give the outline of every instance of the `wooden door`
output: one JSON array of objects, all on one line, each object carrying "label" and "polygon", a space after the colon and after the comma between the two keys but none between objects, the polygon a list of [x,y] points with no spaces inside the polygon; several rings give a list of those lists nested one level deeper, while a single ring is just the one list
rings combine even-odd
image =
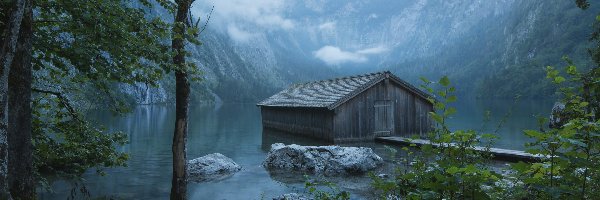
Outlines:
[{"label": "wooden door", "polygon": [[376,100],[374,106],[374,126],[375,124],[374,130],[375,136],[387,136],[391,135],[394,126],[393,111],[393,103],[389,100]]}]

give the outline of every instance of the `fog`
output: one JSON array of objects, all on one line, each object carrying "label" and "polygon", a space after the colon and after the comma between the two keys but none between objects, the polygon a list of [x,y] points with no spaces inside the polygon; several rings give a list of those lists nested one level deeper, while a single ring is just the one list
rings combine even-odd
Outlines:
[{"label": "fog", "polygon": [[[585,52],[589,45],[588,38],[595,15],[600,9],[595,5],[584,12],[569,1],[550,0],[517,1],[513,0],[489,1],[452,1],[430,0],[388,1],[383,0],[355,1],[312,0],[308,1],[274,0],[245,1],[241,0],[226,0],[218,1],[198,0],[192,8],[194,16],[206,20],[214,7],[203,42],[211,51],[199,51],[197,57],[205,57],[209,64],[213,60],[221,60],[234,54],[241,62],[226,66],[217,62],[203,68],[213,82],[224,82],[223,77],[238,73],[250,75],[241,82],[261,82],[267,80],[268,84],[252,88],[265,93],[249,99],[260,99],[292,83],[387,70],[412,83],[419,84],[419,77],[426,77],[433,80],[447,74],[459,89],[459,93],[466,96],[498,98],[511,98],[517,95],[533,98],[538,98],[554,94],[554,88],[545,80],[544,67],[550,65],[560,67],[564,65],[560,58],[566,55],[574,58],[576,62],[584,67],[589,65],[590,61]],[[214,53],[219,51],[211,46],[218,42],[222,49],[225,45],[234,50],[223,55]],[[211,88],[219,95],[223,89]]]}]

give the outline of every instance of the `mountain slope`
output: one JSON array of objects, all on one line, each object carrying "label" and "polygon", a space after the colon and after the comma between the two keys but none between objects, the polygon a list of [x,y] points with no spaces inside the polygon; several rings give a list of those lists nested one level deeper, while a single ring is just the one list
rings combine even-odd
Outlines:
[{"label": "mountain slope", "polygon": [[[535,98],[543,98],[553,94],[554,89],[545,79],[544,67],[548,65],[561,66],[561,56],[568,55],[580,66],[590,66],[586,50],[589,44],[587,40],[595,16],[600,10],[600,6],[594,4],[586,11],[579,10],[572,1],[556,0],[541,0],[519,1],[513,0],[481,1],[410,0],[404,1],[369,0],[335,1],[331,0],[279,1],[260,0],[252,3],[239,0],[224,0],[215,3],[215,11],[207,30],[200,38],[204,45],[187,47],[191,54],[189,59],[197,64],[203,72],[203,80],[193,85],[193,100],[197,102],[255,102],[270,95],[292,83],[344,75],[389,70],[408,81],[418,85],[418,78],[424,76],[433,80],[447,74],[458,86],[460,94],[472,96],[510,98],[518,94]],[[172,101],[173,81],[167,78],[159,88],[146,89],[143,85],[132,87],[123,87],[125,92],[131,94],[138,103],[156,103]],[[199,0],[195,13],[198,16],[206,16],[213,2]],[[172,17],[162,11],[155,11],[166,19]]]}]

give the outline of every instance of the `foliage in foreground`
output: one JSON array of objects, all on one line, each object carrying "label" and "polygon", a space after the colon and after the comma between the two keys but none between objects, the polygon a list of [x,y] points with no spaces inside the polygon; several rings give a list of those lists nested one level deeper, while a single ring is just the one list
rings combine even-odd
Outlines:
[{"label": "foliage in foreground", "polygon": [[113,90],[119,84],[136,84],[143,83],[151,85],[168,73],[172,71],[170,46],[165,42],[170,36],[170,25],[159,18],[148,16],[147,12],[154,4],[169,8],[168,1],[158,0],[154,2],[121,0],[91,1],[64,0],[62,1],[40,0],[35,2],[33,56],[32,62],[33,68],[33,129],[34,165],[41,184],[46,184],[44,177],[55,176],[66,178],[79,178],[87,169],[96,168],[99,173],[103,167],[113,167],[124,166],[128,155],[118,151],[117,147],[125,143],[126,139],[122,133],[108,133],[88,122],[82,113],[87,109],[97,107],[107,108],[117,113],[129,112],[125,100]]},{"label": "foliage in foreground", "polygon": [[[541,161],[532,163],[521,162],[510,165],[510,173],[500,174],[490,168],[491,155],[487,153],[494,138],[492,134],[479,134],[472,130],[465,131],[461,130],[450,131],[444,121],[456,111],[446,105],[457,99],[452,95],[453,87],[449,86],[449,80],[444,76],[438,83],[442,89],[435,93],[441,98],[437,101],[433,101],[436,112],[429,113],[437,126],[427,138],[433,143],[419,147],[419,156],[406,147],[402,149],[409,155],[399,161],[394,179],[388,180],[373,176],[373,186],[379,193],[381,198],[398,197],[405,199],[594,199],[600,195],[600,121],[595,116],[600,98],[600,78],[577,72],[572,62],[565,58],[568,64],[567,69],[568,78],[561,76],[560,72],[551,67],[547,67],[547,76],[556,84],[561,84],[561,92],[565,106],[562,125],[556,128],[545,130],[546,119],[540,119],[540,130],[525,130],[524,134],[532,138],[533,142],[527,144],[528,152],[542,156]],[[474,151],[475,146],[484,146],[485,152]],[[427,87],[432,94],[434,89]]]},{"label": "foliage in foreground", "polygon": [[562,101],[565,105],[564,114],[565,122],[558,128],[546,130],[542,127],[538,130],[526,130],[525,134],[535,140],[527,145],[532,147],[528,152],[542,155],[546,158],[542,162],[533,164],[519,163],[515,164],[511,167],[517,171],[520,179],[528,186],[527,192],[537,198],[552,199],[564,198],[571,199],[596,199],[600,194],[600,121],[595,117],[598,107],[594,106],[598,101],[599,84],[586,84],[585,78],[594,78],[596,83],[600,79],[579,73],[571,61],[565,58],[568,64],[567,70],[568,78],[561,76],[559,72],[551,67],[547,67],[548,78],[557,84],[562,84],[561,91],[563,97]]},{"label": "foliage in foreground", "polygon": [[116,149],[116,145],[124,145],[127,141],[126,135],[120,132],[114,133],[109,133],[105,132],[101,129],[95,127],[88,122],[80,119],[80,115],[70,113],[59,106],[59,102],[53,102],[51,98],[34,102],[35,108],[33,122],[34,127],[33,134],[33,139],[35,148],[34,157],[34,163],[39,175],[45,175],[58,176],[68,178],[76,178],[84,173],[87,169],[95,167],[100,174],[103,174],[101,168],[106,167],[125,166],[125,162],[128,158],[127,154],[120,152]]},{"label": "foliage in foreground", "polygon": [[[443,99],[434,103],[437,112],[429,113],[438,125],[429,137],[433,144],[421,146],[422,155],[417,158],[409,156],[414,154],[407,149],[409,157],[404,159],[393,180],[384,180],[373,176],[373,187],[381,193],[383,199],[391,196],[411,199],[597,199],[600,195],[600,120],[594,115],[600,110],[600,68],[594,67],[586,73],[580,73],[572,61],[566,57],[562,58],[567,62],[566,77],[553,67],[546,67],[547,78],[559,86],[564,108],[561,113],[561,123],[555,128],[545,129],[546,119],[540,118],[540,130],[525,130],[524,133],[534,141],[527,144],[527,152],[540,155],[542,161],[531,163],[518,162],[510,166],[511,173],[500,175],[480,164],[489,161],[490,156],[469,150],[480,143],[485,134],[479,135],[472,131],[449,131],[445,125],[445,119],[455,111],[445,106],[456,98],[448,94],[454,90],[445,76],[439,82],[442,90],[436,93]],[[588,51],[596,65],[600,64],[600,45]],[[590,40],[600,43],[600,25],[597,24]],[[589,5],[588,0],[575,0],[579,8],[586,9]],[[442,142],[454,145],[439,145],[439,148],[432,148]],[[600,22],[600,15],[595,18]],[[431,94],[432,89],[427,88]]]},{"label": "foliage in foreground", "polygon": [[305,174],[305,189],[314,199],[323,200],[346,200],[350,199],[350,195],[347,191],[343,191],[338,188],[334,183],[328,181],[324,181],[312,180]]},{"label": "foliage in foreground", "polygon": [[[487,199],[492,198],[491,194],[495,191],[500,189],[495,183],[500,180],[503,176],[490,169],[488,161],[490,157],[489,149],[495,138],[492,134],[479,134],[473,130],[450,131],[445,121],[457,111],[447,104],[456,101],[455,88],[451,86],[447,77],[443,77],[438,83],[441,89],[435,93],[440,99],[429,99],[434,105],[436,112],[429,113],[436,125],[434,130],[427,137],[432,143],[421,146],[417,156],[410,148],[405,147],[401,149],[407,152],[407,156],[398,161],[398,166],[393,180],[386,180],[372,175],[374,188],[379,190],[381,198],[400,197],[407,199]],[[423,79],[425,83],[424,87],[431,93],[435,91],[430,87],[431,81]],[[475,150],[475,146],[482,146],[488,150],[483,152]]]}]

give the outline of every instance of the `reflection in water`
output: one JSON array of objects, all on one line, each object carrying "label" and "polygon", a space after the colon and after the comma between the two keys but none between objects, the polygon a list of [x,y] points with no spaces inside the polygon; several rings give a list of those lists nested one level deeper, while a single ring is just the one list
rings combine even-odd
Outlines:
[{"label": "reflection in water", "polygon": [[314,146],[327,145],[332,145],[332,142],[324,141],[319,139],[307,137],[300,135],[295,134],[276,130],[268,128],[263,127],[262,136],[262,149],[267,152],[270,150],[272,144],[277,143],[289,144],[308,145]]},{"label": "reflection in water", "polygon": [[[198,183],[189,183],[188,190],[191,199],[259,199],[264,196],[265,200],[283,193],[303,191],[303,177],[297,174],[287,173],[269,173],[261,165],[272,143],[281,142],[287,144],[293,143],[307,145],[328,145],[318,140],[309,139],[270,130],[265,130],[263,135],[259,108],[251,104],[225,104],[219,108],[195,106],[191,108],[187,152],[190,159],[217,152],[231,158],[243,167],[241,171],[226,179],[218,182]],[[171,145],[174,120],[174,107],[153,105],[151,106],[139,106],[131,113],[124,116],[114,116],[110,113],[102,111],[90,113],[89,117],[110,131],[123,131],[128,134],[130,143],[120,148],[131,156],[127,167],[107,169],[107,176],[99,176],[92,170],[84,175],[86,186],[94,197],[111,197],[119,199],[167,199],[170,191],[171,171]],[[513,106],[513,113],[499,132],[501,138],[497,146],[520,148],[526,139],[521,132],[522,129],[535,128],[535,114],[547,114],[552,104],[529,101],[523,101]],[[496,123],[511,106],[511,101],[501,101],[487,102],[471,101],[456,105],[458,113],[450,122],[452,128],[464,129],[469,128],[478,129],[482,127],[485,110],[493,112],[491,121]],[[368,193],[369,179],[362,176],[355,177],[327,178],[346,190],[351,191],[354,197],[365,197]],[[57,181],[51,186],[55,193],[41,193],[39,199],[65,199],[72,188],[67,182]],[[388,153],[382,144],[368,142],[362,143],[340,144],[344,146],[363,146],[372,148],[389,163]],[[385,173],[390,171],[390,165],[385,165],[375,173]],[[489,131],[495,129],[495,123],[493,123],[482,129]]]},{"label": "reflection in water", "polygon": [[[467,100],[458,102],[452,105],[456,107],[458,111],[456,115],[449,119],[449,126],[455,130],[460,129],[465,130],[470,129],[485,133],[493,133],[497,130],[497,136],[499,137],[494,146],[501,148],[524,150],[523,144],[531,140],[523,134],[523,130],[528,129],[538,129],[537,116],[548,117],[554,101],[544,100],[520,100],[516,102],[512,100],[503,100],[493,99],[489,100]],[[489,111],[490,115],[489,122],[486,122],[485,114]]]}]

